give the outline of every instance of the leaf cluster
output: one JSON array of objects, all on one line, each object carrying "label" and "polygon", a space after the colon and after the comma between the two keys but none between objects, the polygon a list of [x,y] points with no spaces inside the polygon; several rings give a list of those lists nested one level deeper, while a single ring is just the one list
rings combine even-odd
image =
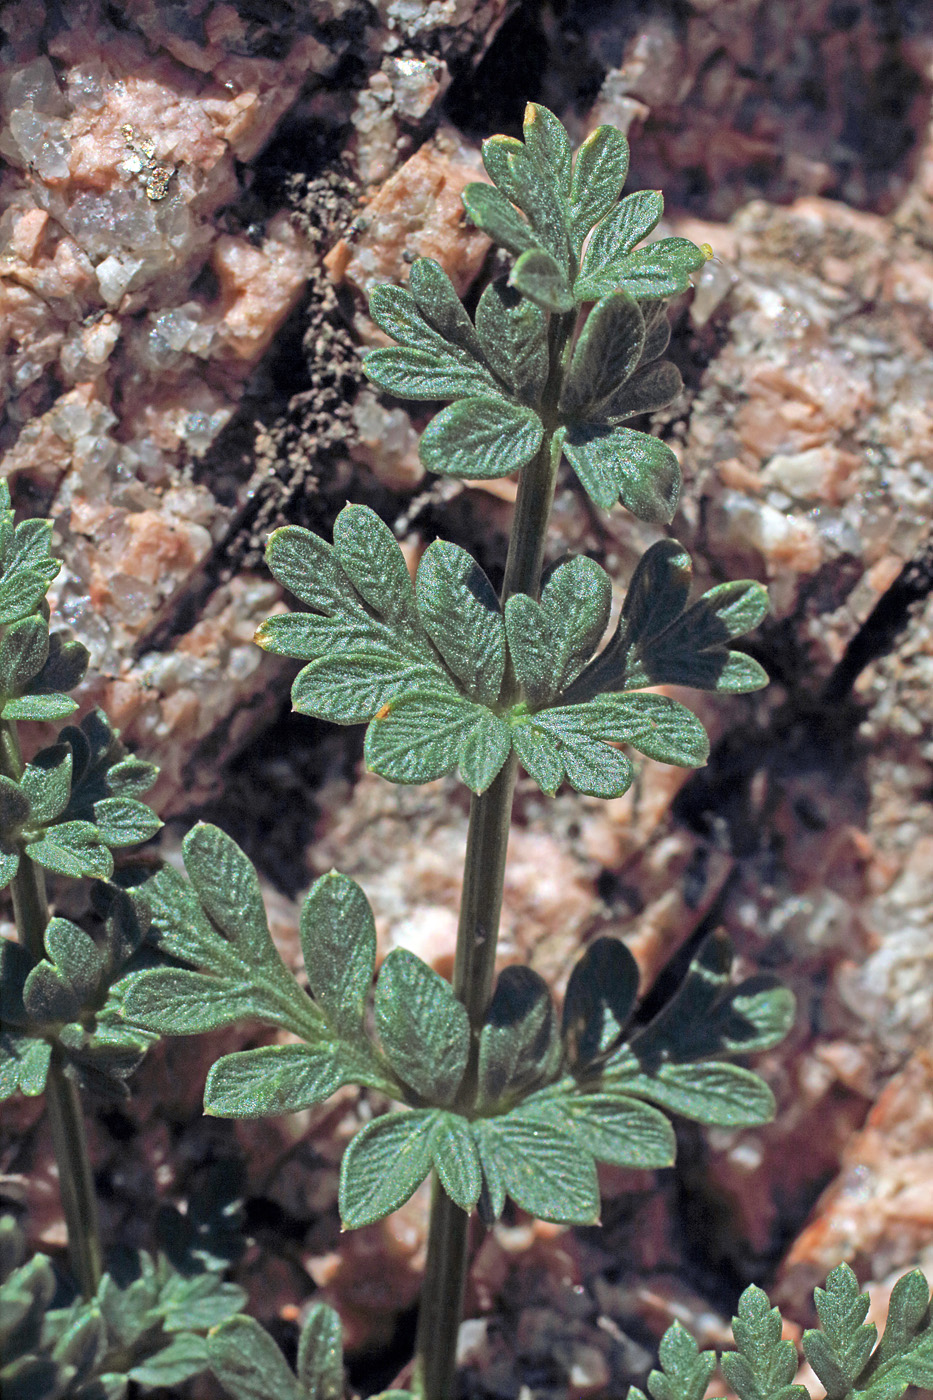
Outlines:
[{"label": "leaf cluster", "polygon": [[[844,1263],[831,1272],[824,1288],[814,1290],[820,1327],[804,1332],[803,1351],[830,1400],[897,1400],[911,1385],[923,1389],[933,1388],[933,1319],[929,1285],[920,1269],[902,1276],[892,1291],[885,1330],[879,1344],[876,1326],[863,1323],[870,1304],[869,1296],[860,1292],[855,1273]],[[740,1400],[811,1400],[807,1386],[793,1382],[799,1362],[794,1343],[782,1339],[783,1319],[762,1290],[752,1284],[742,1295],[731,1327],[738,1350],[722,1354],[720,1364],[724,1376]],[[652,1371],[646,1384],[652,1400],[702,1400],[718,1360],[713,1350],[700,1352],[695,1342],[678,1322],[666,1331],[660,1347],[660,1369]],[[640,1389],[631,1386],[627,1400],[648,1400]]]},{"label": "leaf cluster", "polygon": [[0,1034],[0,1100],[17,1091],[32,1097],[43,1092],[53,1050],[67,1063],[78,1083],[110,1098],[128,1096],[128,1080],[156,1036],[125,1023],[115,987],[135,960],[142,941],[142,932],[131,898],[116,886],[100,884],[93,889],[92,900],[102,924],[102,935],[98,941],[67,918],[55,917],[48,922],[44,939],[45,957],[35,963],[24,945],[5,940],[0,947],[0,988],[3,1028]]},{"label": "leaf cluster", "polygon": [[[368,723],[364,756],[370,769],[397,783],[424,783],[457,768],[472,792],[482,793],[498,774],[512,749],[544,791],[553,794],[565,778],[580,792],[604,797],[619,796],[633,782],[632,764],[618,744],[664,762],[685,766],[705,764],[709,745],[701,723],[684,706],[662,695],[631,693],[665,682],[735,693],[759,688],[768,679],[756,661],[728,644],[758,624],[767,609],[766,591],[750,581],[719,585],[688,606],[691,562],[680,544],[665,540],[648,550],[633,576],[618,628],[606,647],[594,657],[609,621],[612,593],[610,578],[596,562],[577,556],[557,566],[546,579],[540,601],[516,593],[502,610],[488,577],[466,550],[439,540],[426,549],[413,585],[395,537],[369,507],[349,505],[338,515],[332,546],[300,527],[286,527],[273,533],[266,554],[271,571],[310,611],[273,616],[260,627],[256,639],[263,648],[306,661],[291,690],[295,709],[340,724]],[[522,687],[523,699],[509,706],[499,702],[508,665]]]},{"label": "leaf cluster", "polygon": [[23,856],[59,875],[109,880],[114,871],[113,851],[149,840],[163,824],[140,798],[152,786],[158,773],[154,766],[127,753],[105,714],[96,709],[78,724],[61,729],[56,743],[40,750],[25,766],[18,779],[0,775],[0,889],[14,878]]},{"label": "leaf cluster", "polygon": [[121,1400],[130,1393],[131,1382],[145,1390],[178,1385],[209,1368],[207,1332],[238,1312],[247,1299],[243,1290],[211,1270],[181,1272],[164,1257],[140,1252],[120,1277],[106,1273],[94,1298],[60,1305],[63,1288],[48,1257],[40,1253],[24,1264],[22,1236],[10,1216],[0,1221],[0,1255],[2,1262],[0,1341],[3,1357],[0,1379],[5,1400]]},{"label": "leaf cluster", "polygon": [[641,1168],[672,1163],[675,1139],[665,1111],[731,1127],[768,1121],[774,1102],[764,1081],[729,1059],[777,1044],[793,1018],[793,996],[764,977],[730,985],[731,948],[723,938],[705,944],[672,1005],[645,1027],[629,1033],[639,979],[633,958],[621,942],[601,938],[586,951],[570,980],[561,1023],[543,979],[527,967],[510,967],[500,975],[477,1042],[449,983],[407,949],[390,951],[378,973],[369,1017],[368,1000],[375,969],[376,941],[372,911],[357,884],[335,872],[318,879],[302,907],[300,922],[307,991],[289,973],[272,943],[254,869],[232,840],[215,827],[200,825],[185,839],[183,850],[188,879],[166,867],[135,893],[151,922],[150,938],[160,954],[178,963],[130,972],[120,986],[126,1023],[162,1034],[192,1034],[246,1019],[289,1030],[299,1043],[267,1045],[223,1056],[211,1069],[205,1089],[205,1112],[230,1118],[290,1113],[324,1100],[345,1082],[368,1085],[408,1108],[376,1117],[353,1138],[341,1164],[340,1207],[345,1226],[369,1224],[401,1206],[433,1168],[450,1197],[466,1211],[478,1206],[489,1219],[501,1214],[506,1196],[542,1219],[592,1223],[599,1212],[595,1160]]},{"label": "leaf cluster", "polygon": [[[419,445],[422,463],[433,472],[468,478],[502,477],[527,465],[551,434],[556,455],[563,451],[595,505],[608,509],[618,500],[642,520],[670,522],[680,492],[680,469],[673,452],[655,437],[621,426],[629,418],[657,410],[674,400],[683,385],[675,365],[661,359],[670,338],[664,300],[686,289],[690,274],[705,263],[705,254],[688,240],[670,237],[638,249],[662,217],[663,201],[659,191],[641,191],[619,200],[629,164],[627,141],[614,127],[598,127],[573,158],[566,129],[546,107],[528,104],[523,141],[496,135],[483,144],[483,161],[492,184],[467,184],[462,199],[471,221],[516,256],[510,275],[493,282],[482,294],[472,323],[443,269],[429,258],[413,262],[408,290],[392,286],[376,287],[370,301],[370,316],[398,345],[369,352],[364,369],[374,385],[397,397],[451,402],[429,424]],[[576,333],[577,313],[594,302]]]}]

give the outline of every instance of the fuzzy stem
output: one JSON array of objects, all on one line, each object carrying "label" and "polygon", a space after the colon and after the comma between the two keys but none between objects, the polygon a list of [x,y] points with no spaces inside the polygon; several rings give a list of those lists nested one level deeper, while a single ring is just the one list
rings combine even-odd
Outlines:
[{"label": "fuzzy stem", "polygon": [[[474,1052],[461,1095],[471,1099],[475,1088],[477,1041],[492,989],[517,762],[513,751],[487,791],[471,800],[453,987],[467,1009],[474,1034]],[[417,1333],[414,1373],[415,1393],[424,1400],[449,1400],[454,1392],[457,1342],[467,1268],[468,1215],[449,1199],[435,1179],[425,1274]],[[560,456],[552,431],[546,431],[538,454],[521,472],[502,592],[502,602],[518,591],[537,597]],[[553,423],[566,343],[574,320],[560,317],[552,335],[552,373],[541,409],[546,422]],[[503,683],[501,703],[509,706],[517,700],[520,691],[510,664]]]},{"label": "fuzzy stem", "polygon": [[[94,1179],[87,1148],[84,1120],[77,1088],[66,1073],[59,1051],[53,1049],[45,1093],[59,1177],[60,1194],[67,1229],[71,1267],[86,1299],[95,1295],[102,1276],[102,1257]],[[18,937],[35,962],[45,957],[44,937],[49,918],[43,869],[30,860],[24,849],[11,887]],[[0,772],[16,781],[22,776],[23,766],[15,722],[0,720]]]}]

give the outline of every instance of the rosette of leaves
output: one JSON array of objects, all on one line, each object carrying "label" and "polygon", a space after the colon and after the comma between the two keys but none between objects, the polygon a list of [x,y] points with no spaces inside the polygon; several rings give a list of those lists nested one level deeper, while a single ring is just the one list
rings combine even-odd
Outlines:
[{"label": "rosette of leaves", "polygon": [[344,1083],[369,1085],[407,1108],[377,1117],[356,1134],[343,1157],[339,1209],[348,1228],[371,1223],[401,1206],[434,1168],[448,1195],[466,1211],[478,1206],[489,1220],[501,1214],[506,1196],[541,1219],[588,1224],[599,1218],[596,1160],[636,1167],[666,1166],[673,1162],[674,1136],[667,1113],[730,1127],[768,1122],[775,1108],[768,1085],[731,1059],[777,1044],[793,1018],[793,996],[765,977],[730,985],[731,950],[723,938],[705,944],[672,1004],[646,1026],[628,1034],[639,979],[633,958],[621,942],[602,938],[587,951],[571,977],[561,1023],[542,978],[526,967],[507,968],[499,978],[479,1038],[475,1076],[468,1074],[472,1037],[467,1013],[448,983],[409,950],[392,950],[382,964],[375,984],[372,1019],[366,1013],[377,951],[372,913],[360,888],[335,872],[315,882],[299,919],[307,990],[286,969],[271,940],[255,870],[231,838],[204,824],[187,837],[183,849],[188,880],[166,867],[135,893],[151,920],[153,945],[179,965],[129,973],[122,992],[127,1021],[161,1034],[198,1034],[235,1021],[252,1020],[291,1032],[299,1043],[269,1044],[224,1056],[210,1069],[205,1090],[205,1112],[233,1118],[289,1113],[322,1101]]},{"label": "rosette of leaves", "polygon": [[[720,585],[689,606],[690,559],[677,542],[663,541],[648,551],[632,578],[619,626],[604,651],[593,657],[609,622],[612,594],[610,577],[596,562],[577,556],[551,571],[539,600],[515,594],[502,610],[488,577],[465,550],[440,540],[426,549],[414,585],[394,535],[368,507],[348,505],[337,518],[332,546],[300,527],[285,527],[271,536],[266,557],[273,575],[310,610],[270,617],[257,632],[261,647],[307,661],[291,688],[295,710],[341,724],[367,723],[365,758],[370,769],[397,783],[425,783],[457,768],[472,792],[482,793],[497,775],[513,747],[527,772],[551,795],[566,778],[578,791],[606,798],[624,793],[633,780],[633,766],[617,744],[680,767],[705,764],[708,738],[694,714],[667,696],[635,692],[666,682],[728,692],[750,691],[767,683],[765,672],[749,655],[730,650],[730,642],[757,625],[768,608],[762,585],[749,581]],[[509,706],[499,699],[509,657],[523,697]]]},{"label": "rosette of leaves", "polygon": [[[372,292],[369,314],[398,345],[369,352],[363,366],[373,384],[396,397],[451,402],[431,420],[419,444],[422,463],[433,472],[469,478],[502,477],[527,465],[547,437],[552,454],[563,451],[595,504],[608,510],[617,500],[645,521],[670,522],[678,500],[681,478],[675,454],[654,436],[622,426],[626,419],[665,407],[681,392],[681,378],[674,364],[660,360],[670,337],[664,300],[684,290],[706,255],[687,239],[667,238],[638,249],[664,212],[660,191],[642,191],[619,200],[628,169],[628,142],[614,127],[599,127],[573,158],[566,130],[547,108],[529,103],[522,141],[498,135],[483,143],[483,160],[493,185],[470,183],[462,197],[471,220],[517,257],[511,273],[483,291],[473,324],[442,268],[427,258],[413,262],[408,289],[383,285]],[[573,321],[584,306],[595,302],[571,346]]]},{"label": "rosette of leaves", "polygon": [[0,1342],[3,1346],[0,1379],[4,1400],[120,1400],[129,1394],[176,1386],[209,1368],[207,1332],[235,1315],[247,1300],[243,1290],[209,1269],[179,1271],[164,1257],[141,1252],[125,1265],[119,1276],[106,1273],[94,1298],[62,1304],[67,1285],[59,1279],[49,1258],[41,1253],[24,1263],[23,1237],[10,1216],[0,1221],[0,1256],[2,1263]]},{"label": "rosette of leaves", "polygon": [[147,1031],[125,1024],[115,986],[134,961],[142,941],[142,932],[129,896],[117,887],[99,884],[91,895],[102,923],[102,937],[95,939],[68,918],[54,917],[48,923],[44,937],[45,958],[34,962],[25,946],[8,940],[0,944],[0,990],[3,1028],[0,1032],[0,1100],[17,1091],[31,1097],[43,1093],[53,1052],[69,1065],[71,1073],[82,1086],[111,1099],[129,1096],[127,1081],[156,1037]]},{"label": "rosette of leaves", "polygon": [[[933,1386],[933,1325],[929,1284],[920,1269],[902,1276],[892,1291],[884,1333],[879,1344],[877,1327],[863,1323],[871,1302],[848,1265],[842,1264],[830,1273],[824,1289],[817,1288],[814,1294],[820,1326],[804,1332],[803,1351],[830,1400],[897,1400],[911,1385],[927,1391]],[[811,1400],[808,1386],[793,1382],[800,1364],[793,1341],[782,1339],[783,1320],[761,1289],[753,1285],[743,1292],[731,1326],[738,1350],[721,1354],[722,1372],[739,1400]],[[665,1332],[660,1345],[660,1368],[651,1372],[646,1385],[652,1400],[702,1400],[718,1361],[713,1350],[702,1351],[679,1322]],[[627,1400],[648,1400],[643,1391],[632,1386]]]}]

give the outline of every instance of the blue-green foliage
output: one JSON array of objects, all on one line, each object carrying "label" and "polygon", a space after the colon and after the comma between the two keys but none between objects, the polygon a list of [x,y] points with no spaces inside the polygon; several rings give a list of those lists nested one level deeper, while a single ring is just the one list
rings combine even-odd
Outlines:
[{"label": "blue-green foliage", "polygon": [[[682,478],[675,454],[655,437],[621,426],[626,419],[667,406],[682,389],[674,364],[660,361],[669,336],[664,300],[688,288],[690,274],[703,265],[704,253],[684,238],[667,238],[638,249],[664,212],[660,191],[641,191],[619,200],[628,169],[628,145],[617,129],[601,126],[573,156],[565,129],[546,107],[528,104],[522,141],[497,135],[483,143],[483,161],[492,184],[467,184],[462,199],[471,221],[516,257],[511,272],[484,291],[473,327],[446,274],[432,260],[418,259],[412,266],[408,291],[391,285],[374,289],[370,315],[398,344],[368,353],[364,370],[376,386],[400,398],[452,401],[430,423],[420,442],[421,461],[430,471],[462,477],[501,477],[527,465],[550,432],[595,503],[606,510],[619,501],[643,520],[669,523],[676,507]],[[594,303],[577,338],[562,384],[551,375],[579,309]]]},{"label": "blue-green foliage", "polygon": [[350,878],[332,872],[317,880],[303,906],[300,923],[307,991],[289,973],[271,941],[253,867],[231,839],[214,827],[201,825],[186,838],[183,849],[188,879],[166,867],[133,893],[150,924],[150,944],[175,965],[134,970],[118,986],[126,1023],[162,1034],[191,1034],[246,1019],[293,1032],[299,1043],[267,1045],[223,1056],[211,1069],[205,1091],[205,1111],[224,1117],[253,1117],[291,1112],[322,1101],[346,1082],[378,1088],[406,1109],[377,1117],[354,1137],[341,1164],[340,1208],[345,1226],[361,1226],[399,1208],[433,1168],[457,1205],[498,1216],[507,1196],[543,1219],[592,1223],[598,1218],[597,1159],[640,1168],[671,1164],[675,1137],[663,1109],[704,1122],[737,1126],[766,1122],[773,1114],[774,1102],[765,1082],[730,1059],[774,1045],[785,1035],[794,1015],[792,995],[765,977],[730,985],[731,949],[719,938],[703,947],[670,1010],[633,1033],[629,1030],[638,978],[633,958],[621,942],[602,938],[589,948],[571,978],[561,1026],[544,980],[528,968],[507,968],[500,977],[480,1031],[475,1074],[467,1075],[472,1037],[466,1013],[446,981],[408,950],[390,951],[376,978],[372,1021],[365,1012],[377,954],[373,918],[364,894]]},{"label": "blue-green foliage", "polygon": [[163,1254],[154,1257],[144,1251],[123,1262],[119,1275],[106,1273],[93,1299],[62,1301],[68,1286],[57,1277],[49,1257],[39,1253],[25,1263],[22,1234],[9,1215],[0,1220],[0,1346],[0,1386],[5,1400],[122,1400],[135,1384],[143,1394],[155,1388],[174,1387],[208,1368],[208,1331],[235,1315],[247,1300],[243,1289],[223,1279],[220,1271],[185,1261],[179,1269]]},{"label": "blue-green foliage", "polygon": [[[14,521],[8,485],[0,482],[0,725],[3,735],[0,781],[0,889],[18,878],[41,882],[41,869],[57,876],[110,880],[114,870],[113,851],[149,839],[162,823],[140,799],[156,779],[155,767],[129,755],[101,710],[60,731],[57,740],[21,762],[17,729],[19,722],[62,719],[77,707],[66,693],[82,680],[89,660],[85,647],[50,630],[45,592],[61,566],[50,552],[51,522],[39,520]],[[24,945],[5,941],[0,948],[3,1025],[0,1034],[0,1099],[16,1091],[35,1096],[43,1091],[54,1048],[80,1082],[112,1094],[126,1094],[126,1080],[154,1037],[124,1023],[113,1002],[110,989],[137,952],[141,936],[132,904],[118,888],[101,883],[94,894],[103,931],[96,939],[66,918],[52,918],[44,932],[44,956],[35,961]]]},{"label": "blue-green foliage", "polygon": [[[766,684],[765,672],[750,656],[729,649],[730,641],[757,625],[768,608],[762,585],[748,581],[716,587],[687,607],[691,563],[680,545],[665,540],[649,549],[633,577],[619,626],[609,644],[592,660],[608,622],[612,590],[608,575],[594,561],[576,557],[557,566],[546,579],[539,602],[521,593],[510,598],[503,612],[487,576],[465,550],[439,540],[427,548],[413,586],[396,540],[371,509],[351,504],[337,518],[332,546],[300,527],[284,527],[270,538],[266,559],[275,577],[311,611],[270,617],[256,633],[260,646],[307,661],[293,684],[294,708],[340,724],[368,723],[365,755],[369,768],[396,783],[424,783],[456,768],[476,794],[490,786],[513,747],[525,769],[552,795],[565,779],[581,793],[618,797],[632,782],[633,770],[619,743],[657,760],[682,766],[702,765],[708,756],[707,734],[688,709],[668,697],[636,692],[665,681],[734,693]],[[524,694],[516,704],[501,704],[499,699],[508,660]]]}]

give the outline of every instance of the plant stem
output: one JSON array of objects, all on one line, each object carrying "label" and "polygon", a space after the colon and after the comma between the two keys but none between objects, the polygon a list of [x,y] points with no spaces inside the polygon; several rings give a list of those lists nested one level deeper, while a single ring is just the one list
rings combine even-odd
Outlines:
[{"label": "plant stem", "polygon": [[[86,1299],[95,1295],[102,1276],[102,1255],[93,1174],[88,1153],[84,1120],[77,1088],[66,1074],[59,1051],[53,1050],[45,1091],[46,1101],[59,1177],[60,1196],[66,1223],[72,1269]],[[43,872],[23,850],[11,888],[18,938],[35,962],[45,957],[44,936],[49,917]],[[22,776],[23,766],[15,722],[0,722],[0,772],[16,781]]]},{"label": "plant stem", "polygon": [[[508,839],[517,764],[512,752],[488,790],[471,800],[453,987],[466,1008],[474,1031],[474,1058],[466,1076],[465,1093],[473,1097],[476,1041],[491,994],[504,883]],[[425,1400],[451,1400],[454,1387],[457,1342],[467,1267],[468,1215],[452,1202],[435,1179],[433,1192],[426,1266],[418,1324],[414,1374],[415,1393]],[[521,472],[504,579],[502,601],[517,591],[537,596],[560,453],[554,450],[553,435],[547,432],[535,458]],[[503,683],[502,704],[511,704],[518,698],[518,688],[510,666]]]}]

